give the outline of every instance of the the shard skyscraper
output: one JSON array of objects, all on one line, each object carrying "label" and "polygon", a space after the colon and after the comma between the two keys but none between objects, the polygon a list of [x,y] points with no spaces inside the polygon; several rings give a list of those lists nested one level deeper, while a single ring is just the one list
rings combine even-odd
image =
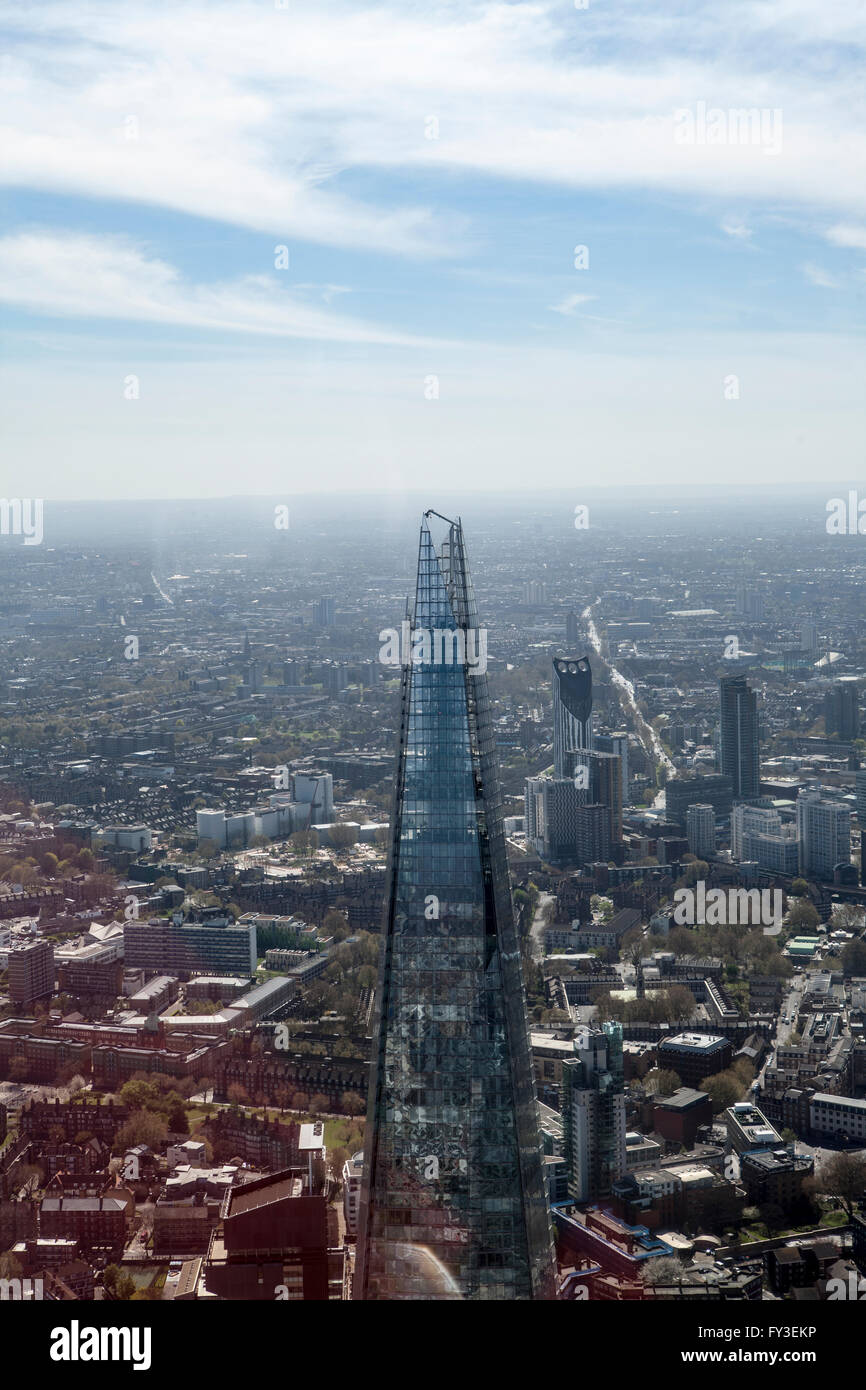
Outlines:
[{"label": "the shard skyscraper", "polygon": [[517,937],[508,879],[498,775],[486,680],[486,633],[479,632],[460,522],[446,522],[447,537],[436,551],[427,512],[422,522],[414,612],[410,620],[413,660],[403,664],[400,729],[379,992],[379,1025],[371,1075],[354,1296],[361,1299],[543,1299],[555,1295],[555,1265],[546,1197]]}]

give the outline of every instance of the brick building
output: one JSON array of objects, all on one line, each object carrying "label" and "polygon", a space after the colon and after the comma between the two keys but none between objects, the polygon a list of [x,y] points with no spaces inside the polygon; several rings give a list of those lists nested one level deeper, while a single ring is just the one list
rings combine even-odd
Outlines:
[{"label": "brick building", "polygon": [[205,1267],[207,1290],[222,1298],[251,1300],[318,1301],[329,1299],[329,1246],[332,1242],[327,1204],[324,1195],[305,1190],[305,1179],[296,1171],[287,1170],[242,1186],[228,1195],[221,1233],[213,1234]]},{"label": "brick building", "polygon": [[684,1086],[675,1091],[671,1097],[656,1097],[653,1106],[653,1130],[670,1142],[693,1148],[696,1139],[698,1128],[703,1125],[712,1123],[713,1111],[711,1099],[707,1093]]},{"label": "brick building", "polygon": [[128,1203],[125,1197],[103,1195],[95,1197],[44,1197],[40,1206],[39,1229],[41,1237],[67,1237],[79,1241],[82,1248],[90,1249],[99,1248],[119,1253],[125,1244],[129,1220]]},{"label": "brick building", "polygon": [[730,1067],[733,1055],[733,1047],[729,1038],[715,1034],[703,1034],[695,1032],[685,1032],[662,1040],[657,1047],[659,1068],[674,1071],[685,1087],[698,1089],[701,1081]]}]

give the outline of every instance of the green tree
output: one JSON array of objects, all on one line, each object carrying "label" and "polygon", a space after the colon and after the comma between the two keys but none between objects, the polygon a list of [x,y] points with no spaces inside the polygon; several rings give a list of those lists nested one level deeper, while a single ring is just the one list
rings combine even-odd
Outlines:
[{"label": "green tree", "polygon": [[168,1125],[165,1116],[150,1110],[134,1111],[116,1133],[115,1149],[125,1150],[140,1144],[144,1144],[153,1149],[157,1149],[167,1137]]},{"label": "green tree", "polygon": [[325,937],[333,936],[336,942],[342,942],[350,932],[348,921],[345,913],[335,909],[331,909],[325,914],[322,931]]},{"label": "green tree", "polygon": [[866,1157],[863,1153],[842,1151],[833,1155],[821,1165],[817,1175],[816,1185],[823,1194],[837,1198],[841,1202],[849,1219],[853,1216],[855,1203],[862,1198],[866,1189]]},{"label": "green tree", "polygon": [[159,1088],[153,1083],[146,1080],[138,1080],[134,1079],[125,1083],[120,1090],[120,1099],[123,1105],[132,1110],[140,1110],[148,1107],[159,1099]]},{"label": "green tree", "polygon": [[696,859],[692,863],[688,864],[684,877],[686,885],[693,887],[698,881],[705,881],[709,872],[709,866],[707,861]]},{"label": "green tree", "polygon": [[678,1284],[682,1282],[683,1274],[682,1266],[678,1258],[673,1256],[657,1256],[647,1261],[642,1269],[642,1278],[644,1283],[649,1285],[670,1284]]},{"label": "green tree", "polygon": [[686,986],[680,985],[672,985],[665,992],[670,1011],[670,1021],[675,1021],[681,1019],[688,1020],[694,1015],[697,1005],[694,996]]},{"label": "green tree", "polygon": [[789,906],[788,917],[788,926],[798,930],[814,931],[820,923],[820,915],[810,900],[801,899]]},{"label": "green tree", "polygon": [[643,1080],[643,1085],[648,1094],[665,1097],[669,1096],[682,1087],[682,1082],[679,1076],[672,1070],[654,1068],[646,1074]]},{"label": "green tree", "polygon": [[846,902],[834,905],[831,916],[831,926],[833,930],[853,931],[861,929],[863,925],[863,908],[858,904]]},{"label": "green tree", "polygon": [[614,914],[614,906],[612,900],[608,897],[600,895],[593,895],[591,898],[591,905],[593,912],[598,914],[602,922],[607,922],[611,920]]},{"label": "green tree", "polygon": [[184,1099],[177,1092],[173,1091],[166,1097],[164,1101],[168,1127],[173,1133],[184,1134],[189,1134],[189,1126]]},{"label": "green tree", "polygon": [[743,1098],[747,1087],[736,1073],[730,1070],[726,1070],[704,1079],[699,1083],[699,1089],[707,1092],[710,1096],[715,1114],[720,1113]]},{"label": "green tree", "polygon": [[866,975],[866,941],[857,939],[848,943],[843,948],[840,955],[840,960],[843,972],[846,977]]},{"label": "green tree", "polygon": [[741,1057],[733,1061],[730,1069],[737,1078],[744,1086],[748,1087],[754,1079],[755,1073],[755,1068],[752,1062],[746,1057]]}]

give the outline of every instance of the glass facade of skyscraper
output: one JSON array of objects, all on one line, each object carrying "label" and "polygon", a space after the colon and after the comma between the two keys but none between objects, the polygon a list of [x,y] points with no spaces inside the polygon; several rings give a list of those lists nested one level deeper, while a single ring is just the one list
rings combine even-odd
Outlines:
[{"label": "glass facade of skyscraper", "polygon": [[[513,918],[486,676],[479,670],[443,658],[450,644],[434,642],[402,671],[402,709],[379,998],[380,1020],[371,1081],[354,1293],[360,1299],[528,1299],[554,1296],[554,1267],[516,929]],[[426,514],[422,527],[412,634],[478,630],[460,523],[448,523],[447,538],[437,553]]]},{"label": "glass facade of skyscraper", "polygon": [[757,695],[742,676],[727,676],[720,679],[720,765],[722,774],[731,778],[734,799],[753,799],[759,796],[760,788],[759,729]]}]

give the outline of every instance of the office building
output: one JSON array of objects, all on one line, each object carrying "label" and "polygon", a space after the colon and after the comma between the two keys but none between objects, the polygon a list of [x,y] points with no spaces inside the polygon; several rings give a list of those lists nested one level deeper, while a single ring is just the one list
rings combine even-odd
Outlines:
[{"label": "office building", "polygon": [[534,778],[527,780],[524,793],[526,838],[546,862],[558,865],[580,865],[607,861],[610,856],[612,807],[597,803],[585,804],[588,793],[577,788],[574,779]]},{"label": "office building", "polygon": [[758,797],[760,788],[759,739],[757,697],[743,676],[723,676],[720,680],[720,772],[731,779],[733,798],[738,799],[749,799]]},{"label": "office building", "polygon": [[[400,730],[379,989],[379,1015],[372,1061],[354,1296],[363,1300],[524,1300],[554,1296],[554,1260],[520,962],[505,853],[501,801],[486,675],[456,663],[437,662],[432,642],[425,658],[402,669]],[[447,529],[441,548],[434,547],[429,511],[422,521],[413,628],[476,635],[478,622],[460,523],[437,518]]]},{"label": "office building", "polygon": [[771,1203],[785,1210],[800,1198],[804,1179],[813,1173],[814,1161],[810,1155],[797,1155],[781,1144],[777,1149],[757,1149],[743,1152],[740,1158],[740,1180],[746,1192],[747,1201],[752,1205],[759,1206]]},{"label": "office building", "polygon": [[657,1048],[658,1064],[660,1069],[672,1071],[679,1077],[684,1087],[698,1089],[704,1079],[728,1068],[733,1058],[733,1046],[729,1039],[720,1035],[704,1034],[690,1032],[663,1039]]},{"label": "office building", "polygon": [[728,1142],[735,1153],[740,1155],[749,1150],[771,1149],[784,1147],[781,1137],[758,1108],[749,1102],[744,1101],[736,1103],[725,1111],[725,1123]]},{"label": "office building", "polygon": [[733,807],[731,814],[731,852],[733,860],[739,860],[748,856],[744,853],[744,836],[748,833],[764,834],[768,835],[781,834],[782,828],[781,818],[778,812],[768,805],[750,805],[740,804]]},{"label": "office building", "polygon": [[74,960],[63,960],[56,957],[58,992],[79,996],[102,996],[108,1001],[122,994],[124,969],[122,960],[107,961],[90,959]]},{"label": "office building", "polygon": [[318,626],[323,628],[334,627],[336,620],[335,598],[331,597],[323,597],[317,601],[315,609],[315,621]]},{"label": "office building", "polygon": [[785,826],[777,833],[765,833],[750,831],[743,834],[743,850],[741,864],[743,872],[747,863],[755,864],[760,869],[771,873],[794,877],[798,873],[799,859],[799,844],[794,826]]},{"label": "office building", "polygon": [[553,695],[553,729],[554,777],[558,779],[574,777],[574,753],[593,747],[592,728],[592,671],[587,657],[555,657],[553,661],[552,691]]},{"label": "office building", "polygon": [[183,977],[193,974],[220,974],[250,977],[256,972],[256,923],[235,921],[218,910],[205,909],[200,920],[185,919],[180,911],[165,919],[133,920],[124,923],[124,947],[126,968],[154,970]]},{"label": "office building", "polygon": [[549,862],[570,864],[575,861],[577,837],[577,813],[582,803],[581,795],[572,779],[533,778],[527,780],[524,796],[526,835],[543,859]]},{"label": "office building", "polygon": [[686,828],[689,852],[701,859],[705,860],[715,855],[716,846],[715,813],[711,805],[698,803],[687,807]]},{"label": "office building", "polygon": [[44,940],[32,940],[22,944],[10,945],[8,957],[8,989],[11,1002],[19,1006],[28,1006],[36,1000],[51,996],[54,992],[54,952],[51,942]]},{"label": "office building", "polygon": [[751,620],[758,622],[763,621],[765,608],[764,594],[744,582],[737,586],[737,606],[739,614]]},{"label": "office building", "polygon": [[608,1021],[601,1029],[583,1028],[575,1035],[574,1056],[562,1063],[561,1109],[563,1129],[563,1152],[567,1168],[569,1193],[577,1202],[591,1201],[610,1194],[612,1183],[624,1174],[626,1162],[626,1122],[622,1049],[622,1025]]},{"label": "office building", "polygon": [[859,686],[854,679],[847,678],[837,682],[825,693],[824,704],[825,731],[828,738],[837,738],[841,741],[850,742],[860,736]]},{"label": "office building", "polygon": [[574,862],[581,867],[592,864],[605,863],[609,858],[611,851],[609,828],[610,822],[609,808],[597,803],[578,807],[575,813],[575,841]]},{"label": "office building", "polygon": [[814,1135],[829,1135],[856,1142],[861,1147],[866,1141],[866,1099],[816,1092],[810,1099],[810,1127]]},{"label": "office building", "polygon": [[836,865],[850,863],[850,811],[848,807],[822,797],[820,788],[811,787],[800,791],[796,804],[799,847],[799,873],[821,879],[832,879]]},{"label": "office building", "polygon": [[577,751],[574,756],[574,777],[585,786],[577,786],[582,803],[587,805],[594,804],[602,805],[606,808],[608,820],[608,836],[611,846],[622,842],[622,789],[621,766],[618,754],[593,749]]},{"label": "office building", "polygon": [[731,777],[722,774],[709,773],[690,776],[678,776],[667,783],[665,790],[666,815],[669,822],[685,831],[688,806],[695,804],[708,804],[712,806],[719,821],[731,815],[733,794]]},{"label": "office building", "polygon": [[739,804],[733,807],[731,818],[731,853],[734,860],[743,863],[752,863],[769,872],[792,876],[798,874],[799,846],[796,828],[793,824],[783,824],[779,813],[770,806]]},{"label": "office building", "polygon": [[712,1098],[705,1092],[680,1086],[670,1097],[655,1097],[653,1107],[653,1130],[666,1140],[691,1149],[694,1145],[700,1128],[705,1125],[711,1125],[713,1120]]},{"label": "office building", "polygon": [[624,730],[610,733],[603,733],[593,732],[593,747],[600,752],[616,754],[620,760],[621,788],[621,799],[623,807],[629,804],[629,753],[628,734]]}]

